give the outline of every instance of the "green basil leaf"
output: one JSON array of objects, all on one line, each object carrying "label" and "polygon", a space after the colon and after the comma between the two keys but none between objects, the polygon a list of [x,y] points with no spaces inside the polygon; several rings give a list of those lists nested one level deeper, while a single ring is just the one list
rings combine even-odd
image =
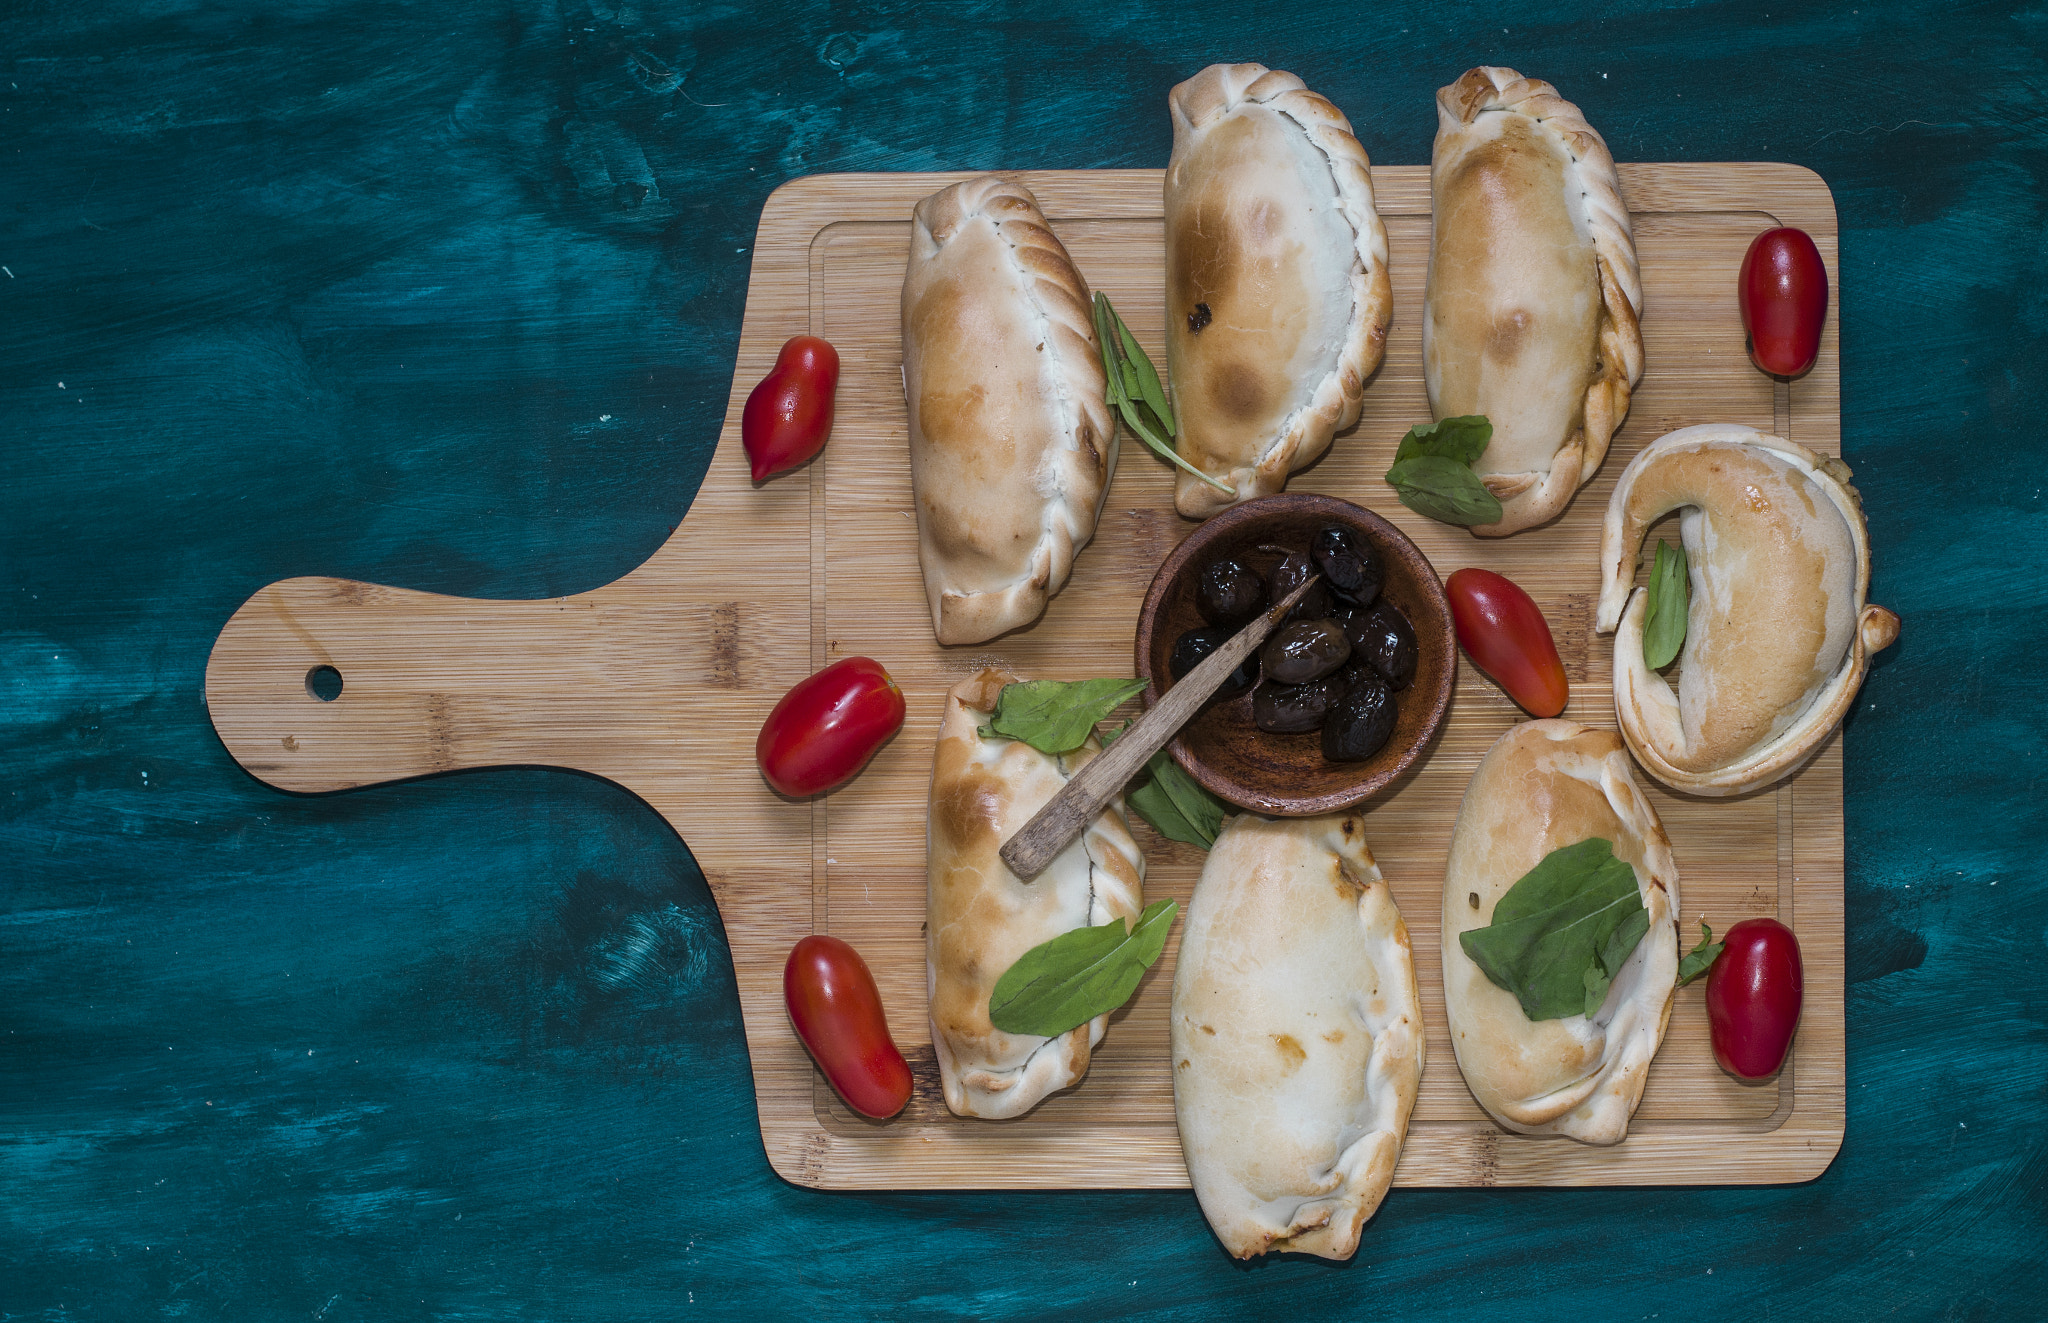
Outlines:
[{"label": "green basil leaf", "polygon": [[1604,971],[1597,961],[1587,966],[1583,973],[1584,995],[1580,1013],[1589,1019],[1595,1016],[1604,1002],[1613,977]]},{"label": "green basil leaf", "polygon": [[1185,819],[1203,839],[1199,843],[1206,849],[1212,846],[1228,812],[1224,805],[1196,781],[1164,750],[1150,759],[1151,784],[1159,786]]},{"label": "green basil leaf", "polygon": [[1702,920],[1701,925],[1702,936],[1700,942],[1680,960],[1676,987],[1682,987],[1707,973],[1723,949],[1725,944],[1712,942],[1712,929]]},{"label": "green basil leaf", "polygon": [[1128,429],[1157,455],[1220,491],[1234,495],[1234,488],[1207,474],[1179,454],[1170,442],[1175,432],[1172,411],[1152,363],[1114,309],[1107,295],[1098,290],[1094,295],[1093,311],[1107,380],[1106,401],[1117,410]]},{"label": "green basil leaf", "polygon": [[1611,842],[1595,837],[1551,852],[1502,896],[1487,927],[1460,933],[1460,946],[1494,984],[1514,994],[1531,1021],[1596,1012],[1610,982],[1649,927],[1633,867],[1613,856]]},{"label": "green basil leaf", "polygon": [[1020,740],[1047,754],[1061,754],[1080,747],[1108,712],[1145,688],[1146,680],[1111,677],[1072,682],[1044,680],[1008,684],[1001,690],[988,728],[998,735]]},{"label": "green basil leaf", "polygon": [[1397,447],[1395,461],[1428,456],[1449,459],[1469,466],[1483,454],[1489,444],[1492,430],[1490,420],[1484,415],[1454,417],[1411,428]]},{"label": "green basil leaf", "polygon": [[1122,1005],[1132,995],[1145,970],[1159,959],[1178,907],[1176,900],[1164,899],[1147,906],[1127,933],[1125,920],[1118,918],[1100,926],[1075,929],[1027,951],[997,981],[988,1006],[992,1025],[1003,1032],[1056,1037]]},{"label": "green basil leaf", "polygon": [[1653,671],[1669,665],[1677,655],[1686,635],[1689,600],[1688,560],[1682,546],[1674,548],[1660,538],[1648,588],[1649,602],[1643,636],[1644,663]]},{"label": "green basil leaf", "polygon": [[1138,388],[1132,393],[1141,399],[1162,422],[1165,435],[1170,438],[1175,435],[1171,408],[1153,364],[1119,316],[1117,325],[1127,362],[1136,378]]},{"label": "green basil leaf", "polygon": [[[1229,809],[1187,775],[1165,750],[1155,753],[1146,766],[1147,779],[1126,792],[1127,805],[1166,838],[1211,849]],[[1123,727],[1103,735],[1101,741],[1105,750],[1133,724],[1127,721]]]},{"label": "green basil leaf", "polygon": [[1156,779],[1148,779],[1128,792],[1126,799],[1128,806],[1164,837],[1208,849],[1213,845],[1214,835],[1206,836],[1185,816]]},{"label": "green basil leaf", "polygon": [[1404,505],[1420,514],[1450,524],[1466,526],[1498,522],[1502,516],[1501,504],[1466,464],[1440,455],[1422,455],[1396,461],[1384,477]]}]

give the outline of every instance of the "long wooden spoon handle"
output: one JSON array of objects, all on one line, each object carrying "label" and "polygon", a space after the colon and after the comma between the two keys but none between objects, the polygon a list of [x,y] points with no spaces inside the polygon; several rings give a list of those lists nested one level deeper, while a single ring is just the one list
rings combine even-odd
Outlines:
[{"label": "long wooden spoon handle", "polygon": [[1007,867],[1020,879],[1031,880],[1065,849],[1151,757],[1166,745],[1240,665],[1258,648],[1320,576],[1313,576],[1282,601],[1260,615],[1168,689],[1154,707],[1062,787],[998,852]]}]

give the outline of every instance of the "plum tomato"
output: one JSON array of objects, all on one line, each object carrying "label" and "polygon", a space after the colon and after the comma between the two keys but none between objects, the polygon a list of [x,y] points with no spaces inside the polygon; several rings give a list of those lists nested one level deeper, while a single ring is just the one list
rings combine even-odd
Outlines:
[{"label": "plum tomato", "polygon": [[852,778],[904,723],[906,707],[902,692],[879,662],[865,657],[848,657],[821,670],[790,689],[771,711],[757,738],[756,754],[761,773],[774,789],[794,798],[827,792]]},{"label": "plum tomato", "polygon": [[912,1092],[912,1071],[890,1036],[876,982],[861,955],[845,941],[825,935],[810,935],[798,942],[786,960],[784,988],[788,1013],[796,1033],[830,1083],[852,1109],[875,1120],[893,1116],[905,1106]]},{"label": "plum tomato", "polygon": [[1569,695],[1568,682],[1546,620],[1529,595],[1506,577],[1484,569],[1466,568],[1453,572],[1445,586],[1458,642],[1474,665],[1498,684],[1514,702],[1536,717],[1553,717],[1564,711]]},{"label": "plum tomato", "polygon": [[1772,918],[1753,918],[1735,923],[1724,936],[1724,948],[1709,971],[1705,996],[1713,1052],[1720,1066],[1738,1078],[1751,1081],[1768,1078],[1782,1066],[1798,1023],[1803,999],[1803,971],[1798,941],[1789,928]]},{"label": "plum tomato", "polygon": [[1738,279],[1738,303],[1751,357],[1758,369],[1775,376],[1795,377],[1810,369],[1816,360],[1829,301],[1828,279],[1824,263],[1811,237],[1797,228],[1781,227],[1763,231],[1753,240],[1741,264]]},{"label": "plum tomato", "polygon": [[797,336],[786,342],[769,374],[751,391],[742,413],[741,435],[754,482],[802,465],[825,445],[832,427],[840,359],[832,345],[819,337]]}]

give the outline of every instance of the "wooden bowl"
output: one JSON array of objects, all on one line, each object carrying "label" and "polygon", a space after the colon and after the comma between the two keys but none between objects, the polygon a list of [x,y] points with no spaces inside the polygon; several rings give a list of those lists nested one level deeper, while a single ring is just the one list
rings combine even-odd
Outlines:
[{"label": "wooden bowl", "polygon": [[1335,497],[1305,493],[1285,493],[1249,501],[1208,520],[1183,540],[1158,569],[1144,601],[1135,635],[1136,673],[1149,682],[1143,698],[1148,709],[1172,683],[1168,662],[1174,643],[1185,631],[1205,625],[1194,603],[1198,570],[1215,560],[1235,554],[1263,577],[1291,550],[1307,551],[1314,534],[1329,524],[1343,525],[1372,545],[1384,560],[1385,576],[1381,597],[1405,613],[1418,637],[1418,667],[1413,683],[1396,694],[1397,723],[1386,744],[1368,760],[1340,764],[1323,758],[1320,731],[1275,735],[1253,725],[1251,692],[1212,705],[1189,722],[1168,747],[1176,761],[1204,787],[1224,801],[1271,816],[1305,816],[1339,811],[1360,803],[1395,780],[1423,754],[1448,715],[1456,669],[1456,649],[1448,605],[1441,582],[1425,556],[1403,533],[1378,515]]}]

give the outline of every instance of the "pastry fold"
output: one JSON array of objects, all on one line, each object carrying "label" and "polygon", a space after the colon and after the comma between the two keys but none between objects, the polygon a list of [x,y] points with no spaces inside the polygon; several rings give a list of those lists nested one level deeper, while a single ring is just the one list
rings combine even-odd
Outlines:
[{"label": "pastry fold", "polygon": [[[1897,639],[1899,617],[1867,602],[1870,551],[1860,501],[1843,462],[1740,425],[1708,424],[1673,431],[1641,450],[1621,474],[1606,512],[1601,545],[1602,588],[1596,622],[1599,632],[1616,632],[1613,672],[1617,721],[1631,750],[1649,773],[1676,790],[1719,797],[1770,784],[1797,770],[1827,739],[1852,704],[1872,655]],[[1649,597],[1633,590],[1637,557],[1648,524],[1681,508],[1680,534],[1687,556],[1691,594],[1677,690],[1644,662],[1642,640]]]},{"label": "pastry fold", "polygon": [[[1458,1065],[1476,1101],[1502,1126],[1519,1134],[1563,1134],[1591,1145],[1622,1142],[1668,1021],[1677,975],[1677,868],[1656,813],[1634,781],[1627,756],[1617,736],[1557,718],[1514,725],[1485,755],[1467,787],[1454,828],[1444,884],[1441,950],[1447,1019]],[[1500,898],[1551,851],[1595,837],[1610,841],[1614,856],[1632,866],[1649,920],[1649,929],[1613,980],[1598,1014],[1531,1022],[1514,993],[1495,985],[1462,948],[1460,933],[1489,926]]]},{"label": "pastry fold", "polygon": [[1191,899],[1179,947],[1170,1020],[1177,1120],[1188,1170],[1204,1215],[1226,1250],[1239,1259],[1279,1250],[1348,1259],[1390,1184],[1417,1094],[1424,1057],[1424,1032],[1408,931],[1366,844],[1362,815],[1350,813],[1307,819],[1268,819],[1247,813],[1228,820],[1213,846]]},{"label": "pastry fold", "polygon": [[1092,737],[1082,751],[1062,758],[1049,756],[1020,741],[979,736],[1003,686],[1018,677],[987,668],[949,691],[937,745],[929,803],[926,943],[930,1026],[947,1106],[958,1115],[997,1119],[1022,1115],[1049,1094],[1077,1083],[1087,1072],[1091,1048],[1104,1037],[1107,1014],[1056,1038],[1005,1033],[989,1023],[989,999],[997,981],[1027,951],[1072,929],[1136,917],[1142,909],[1144,858],[1129,830],[1121,796],[1112,800],[1075,841],[1029,884],[1016,878],[1001,861],[998,849],[1100,750]]},{"label": "pastry fold", "polygon": [[937,640],[944,645],[982,642],[1035,621],[1068,579],[1074,557],[1093,535],[1116,459],[1116,436],[1086,285],[1026,187],[991,173],[925,197],[915,208],[902,304],[902,348],[920,562]]},{"label": "pastry fold", "polygon": [[1295,76],[1256,64],[1216,64],[1172,89],[1169,100],[1175,142],[1165,178],[1166,350],[1180,455],[1232,489],[1228,495],[1184,472],[1177,472],[1176,506],[1183,515],[1204,519],[1236,503],[1282,490],[1289,475],[1319,458],[1337,431],[1358,422],[1365,383],[1381,363],[1392,306],[1385,232],[1375,206],[1368,159],[1344,115]]},{"label": "pastry fold", "polygon": [[1645,366],[1639,325],[1642,297],[1630,222],[1613,161],[1602,138],[1551,85],[1504,68],[1480,67],[1440,90],[1431,179],[1434,220],[1422,331],[1425,383],[1434,418],[1485,414],[1493,424],[1492,441],[1473,469],[1502,502],[1503,519],[1471,530],[1482,536],[1504,536],[1554,519],[1599,468]]}]

